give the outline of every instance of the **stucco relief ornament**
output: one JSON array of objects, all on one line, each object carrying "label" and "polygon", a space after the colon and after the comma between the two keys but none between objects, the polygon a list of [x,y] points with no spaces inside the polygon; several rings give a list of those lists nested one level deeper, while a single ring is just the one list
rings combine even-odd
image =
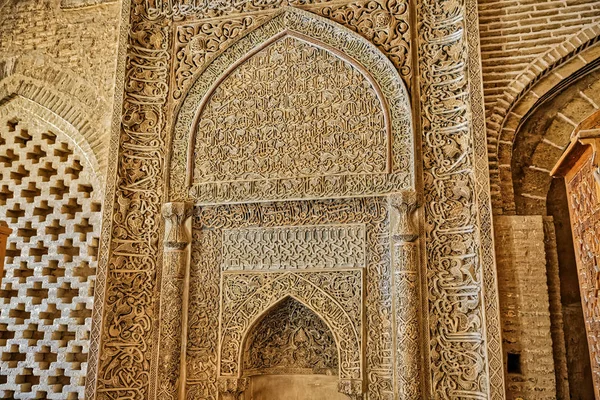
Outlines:
[{"label": "stucco relief ornament", "polygon": [[418,230],[414,222],[415,213],[418,207],[416,192],[402,192],[390,196],[390,204],[397,212],[396,222],[392,231],[394,239],[406,242],[412,242],[416,240],[418,236]]},{"label": "stucco relief ornament", "polygon": [[236,378],[220,377],[217,382],[218,390],[222,400],[236,400],[240,399],[242,393],[247,389],[249,381],[247,378]]},{"label": "stucco relief ornament", "polygon": [[351,400],[363,400],[363,384],[362,380],[343,379],[338,382],[338,391],[343,394],[347,395]]},{"label": "stucco relief ornament", "polygon": [[165,203],[162,208],[162,213],[168,225],[165,236],[164,244],[167,249],[181,250],[185,249],[190,240],[190,239],[185,227],[185,221],[190,218],[193,210],[188,203],[178,202],[176,203]]}]

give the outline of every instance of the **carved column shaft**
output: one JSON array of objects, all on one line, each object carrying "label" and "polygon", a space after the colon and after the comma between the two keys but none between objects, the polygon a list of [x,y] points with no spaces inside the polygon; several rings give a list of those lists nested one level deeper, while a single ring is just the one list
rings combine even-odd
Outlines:
[{"label": "carved column shaft", "polygon": [[420,353],[421,341],[419,323],[420,296],[418,262],[418,232],[413,223],[413,218],[417,207],[416,194],[411,192],[390,196],[392,261],[394,310],[395,376],[394,375],[395,392],[394,399],[404,400],[421,398],[421,370]]},{"label": "carved column shaft", "polygon": [[165,221],[165,234],[161,291],[160,314],[160,355],[158,385],[158,399],[185,399],[185,358],[187,314],[187,301],[189,281],[189,245],[191,241],[190,228],[188,222],[192,208],[189,203],[165,203],[162,210]]}]

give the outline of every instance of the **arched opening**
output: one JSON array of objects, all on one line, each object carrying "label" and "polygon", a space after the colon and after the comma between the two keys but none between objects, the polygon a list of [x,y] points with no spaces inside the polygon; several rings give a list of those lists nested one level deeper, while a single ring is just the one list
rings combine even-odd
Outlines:
[{"label": "arched opening", "polygon": [[338,392],[338,375],[339,361],[338,350],[334,336],[328,326],[317,314],[297,300],[291,297],[286,297],[269,310],[250,330],[245,340],[242,365],[243,365],[243,376],[249,378],[249,385],[246,394],[245,400],[282,400],[286,399],[309,400],[342,400],[348,398]]},{"label": "arched opening", "polygon": [[586,330],[574,243],[567,191],[563,178],[553,180],[555,166],[585,121],[598,112],[598,94],[600,71],[596,70],[576,72],[555,90],[551,90],[529,109],[519,109],[522,116],[516,129],[515,138],[510,156],[510,174],[504,174],[505,182],[510,182],[514,197],[505,203],[504,213],[517,215],[496,216],[497,226],[507,231],[497,233],[497,237],[513,238],[512,247],[502,241],[497,242],[497,252],[506,256],[499,264],[499,276],[505,276],[514,286],[505,285],[501,302],[503,309],[503,341],[507,361],[514,361],[507,365],[507,390],[512,397],[527,397],[543,391],[558,399],[594,399],[593,375],[594,363],[587,343]]}]

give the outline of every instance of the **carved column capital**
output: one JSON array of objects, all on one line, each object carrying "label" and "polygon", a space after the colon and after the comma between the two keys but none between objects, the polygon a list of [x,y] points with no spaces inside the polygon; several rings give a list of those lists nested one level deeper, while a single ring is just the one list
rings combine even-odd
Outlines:
[{"label": "carved column capital", "polygon": [[163,204],[162,209],[162,215],[166,222],[164,242],[165,250],[183,250],[190,242],[190,238],[185,228],[186,220],[191,217],[193,208],[192,203],[184,202],[172,202]]},{"label": "carved column capital", "polygon": [[219,390],[220,399],[225,400],[238,400],[239,396],[247,389],[249,381],[247,378],[220,377],[217,382],[218,392]]},{"label": "carved column capital", "polygon": [[338,392],[347,395],[350,399],[355,400],[363,400],[363,381],[356,379],[341,379],[338,383]]},{"label": "carved column capital", "polygon": [[392,235],[395,240],[408,242],[412,242],[416,240],[418,236],[418,230],[414,223],[414,215],[418,207],[417,197],[417,193],[413,191],[406,191],[404,192],[396,193],[389,196],[389,203],[391,207],[392,215]]}]

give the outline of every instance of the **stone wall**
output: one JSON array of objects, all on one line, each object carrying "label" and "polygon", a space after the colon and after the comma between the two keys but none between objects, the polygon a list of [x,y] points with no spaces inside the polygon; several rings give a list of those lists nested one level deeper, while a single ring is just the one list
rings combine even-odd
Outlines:
[{"label": "stone wall", "polygon": [[99,236],[106,160],[113,101],[120,8],[119,3],[94,0],[0,0],[0,219],[7,222],[14,232],[9,238],[6,264],[0,292],[0,398],[11,399],[39,398],[72,399],[83,398],[88,355]]},{"label": "stone wall", "polygon": [[541,216],[500,216],[494,219],[500,302],[506,381],[507,399],[557,399],[551,328],[545,254],[543,220]]}]

